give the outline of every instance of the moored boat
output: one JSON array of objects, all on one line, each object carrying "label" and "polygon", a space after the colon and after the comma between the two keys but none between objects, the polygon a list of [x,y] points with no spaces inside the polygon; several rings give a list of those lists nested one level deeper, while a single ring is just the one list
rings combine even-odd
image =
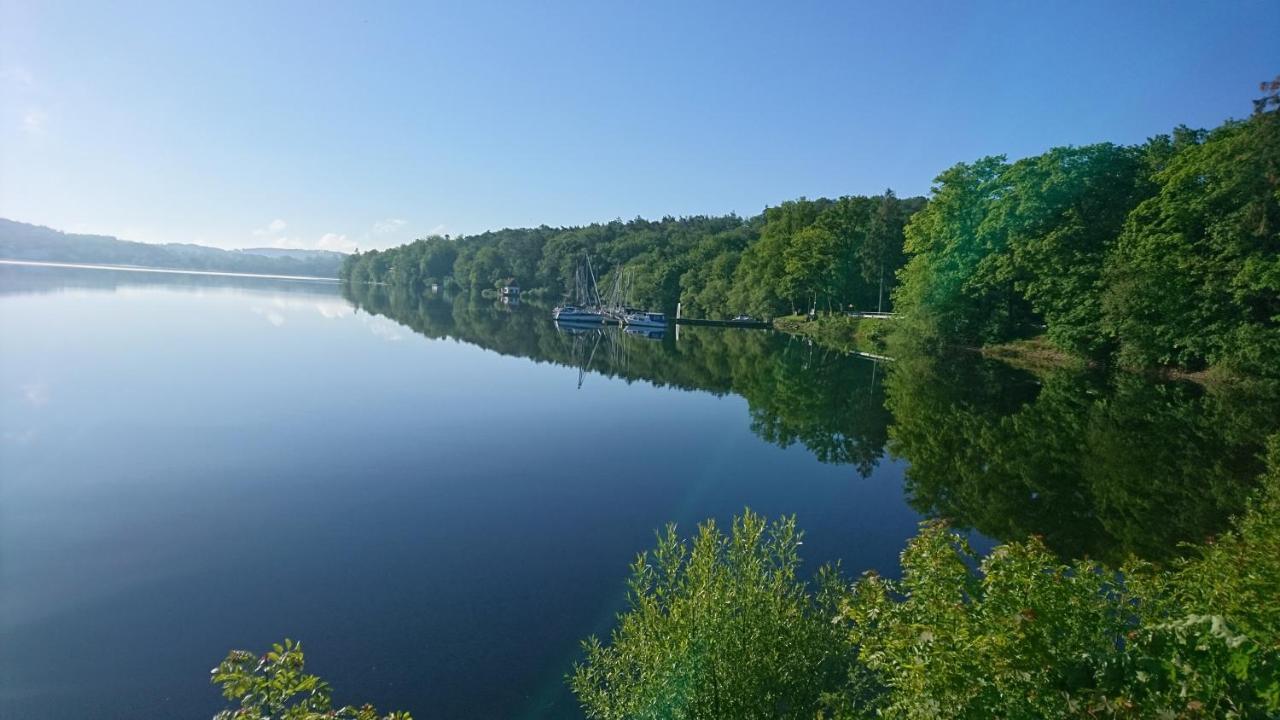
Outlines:
[{"label": "moored boat", "polygon": [[584,262],[579,264],[575,274],[574,299],[566,298],[566,302],[553,308],[553,318],[560,323],[566,323],[600,325],[604,323],[605,315],[602,310],[594,273],[589,256],[584,256]]},{"label": "moored boat", "polygon": [[634,311],[626,313],[623,317],[623,323],[629,326],[653,328],[665,328],[667,324],[665,314],[658,312]]},{"label": "moored boat", "polygon": [[599,325],[603,323],[604,315],[598,310],[579,307],[572,305],[554,307],[553,317],[556,321],[562,323],[585,324]]}]

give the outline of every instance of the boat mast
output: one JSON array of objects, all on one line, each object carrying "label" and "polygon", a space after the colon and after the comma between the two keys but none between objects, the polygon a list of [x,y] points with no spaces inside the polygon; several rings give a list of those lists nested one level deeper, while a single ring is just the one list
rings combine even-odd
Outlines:
[{"label": "boat mast", "polygon": [[586,265],[588,276],[590,283],[588,287],[588,300],[594,299],[593,307],[599,308],[601,304],[598,288],[596,282],[596,278],[591,263],[589,253],[586,256]]}]

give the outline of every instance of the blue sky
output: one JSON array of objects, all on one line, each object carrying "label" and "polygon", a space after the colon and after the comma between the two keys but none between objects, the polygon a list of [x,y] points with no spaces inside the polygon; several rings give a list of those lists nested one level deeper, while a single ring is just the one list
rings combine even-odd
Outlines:
[{"label": "blue sky", "polygon": [[97,232],[150,242],[198,242],[222,246],[384,247],[433,232],[468,233],[507,226],[562,225],[644,216],[756,212],[790,198],[875,193],[892,186],[900,195],[924,193],[942,168],[989,154],[1023,157],[1056,145],[1140,141],[1180,124],[1205,127],[1248,114],[1259,81],[1280,74],[1280,2],[1010,2],[1006,3],[416,2],[0,2],[0,216],[80,232]]}]

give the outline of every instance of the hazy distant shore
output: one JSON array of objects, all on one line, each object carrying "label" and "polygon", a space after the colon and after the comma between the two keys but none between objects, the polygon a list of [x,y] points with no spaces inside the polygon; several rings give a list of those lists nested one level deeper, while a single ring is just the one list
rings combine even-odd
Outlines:
[{"label": "hazy distant shore", "polygon": [[294,275],[248,273],[178,269],[123,265],[75,263],[0,259],[0,265],[9,265],[106,270],[208,276],[243,277],[269,279],[297,280],[330,283],[339,283],[337,278]]}]

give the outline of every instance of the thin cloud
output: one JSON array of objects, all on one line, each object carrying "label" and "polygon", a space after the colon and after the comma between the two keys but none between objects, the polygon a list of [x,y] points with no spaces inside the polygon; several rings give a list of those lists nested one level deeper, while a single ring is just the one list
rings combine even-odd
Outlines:
[{"label": "thin cloud", "polygon": [[278,312],[260,307],[252,307],[250,310],[253,314],[261,316],[270,324],[275,327],[282,327],[286,322],[285,317]]},{"label": "thin cloud", "polygon": [[34,135],[43,135],[46,131],[48,116],[43,110],[37,109],[30,109],[23,115],[22,122],[22,127],[25,132]]},{"label": "thin cloud", "polygon": [[33,407],[38,408],[42,407],[48,403],[49,399],[49,395],[48,386],[42,382],[35,382],[22,385],[21,388],[23,396],[27,403]]},{"label": "thin cloud", "polygon": [[[269,242],[271,247],[280,249],[301,250],[327,250],[348,253],[356,249],[357,243],[342,233],[324,233],[316,240],[297,235],[288,235],[284,234],[289,225],[284,219],[276,218],[264,226],[252,230],[252,235],[261,242]],[[404,224],[403,220],[391,219],[378,224],[387,227],[398,227],[397,223]]]},{"label": "thin cloud", "polygon": [[327,319],[338,319],[347,317],[353,314],[353,309],[351,305],[345,302],[318,302],[313,305],[321,316]]},{"label": "thin cloud", "polygon": [[34,77],[28,69],[19,65],[11,65],[0,68],[0,81],[7,85],[13,86],[22,89],[32,89],[35,85]]},{"label": "thin cloud", "polygon": [[350,252],[356,248],[356,243],[348,239],[348,235],[336,233],[326,233],[320,239],[316,245],[316,249],[337,251],[340,252]]},{"label": "thin cloud", "polygon": [[371,318],[364,321],[367,326],[373,335],[388,341],[397,342],[401,341],[404,337],[400,330],[400,326],[393,322],[385,318]]},{"label": "thin cloud", "polygon": [[252,235],[260,237],[277,235],[287,227],[287,223],[282,219],[277,218],[264,227],[252,230]]},{"label": "thin cloud", "polygon": [[376,222],[372,227],[372,233],[376,235],[394,232],[398,230],[408,223],[406,220],[397,218],[390,218]]}]

